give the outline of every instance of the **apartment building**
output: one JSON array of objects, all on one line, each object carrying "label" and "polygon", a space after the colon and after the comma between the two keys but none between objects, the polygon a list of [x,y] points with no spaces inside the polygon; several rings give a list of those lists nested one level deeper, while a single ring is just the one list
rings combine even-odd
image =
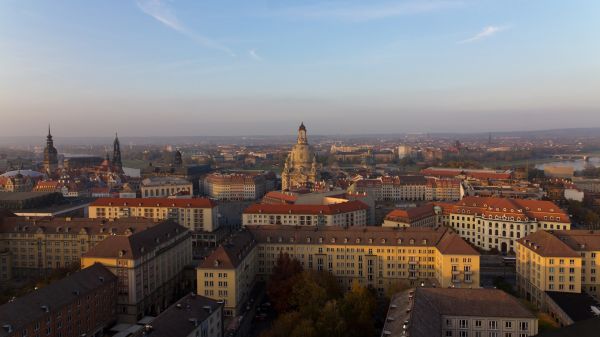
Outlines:
[{"label": "apartment building", "polygon": [[263,197],[267,191],[267,182],[265,176],[261,174],[251,173],[232,173],[228,174],[220,173],[214,173],[206,176],[203,181],[203,186],[204,194],[212,198],[220,200],[257,200]]},{"label": "apartment building", "polygon": [[415,289],[414,302],[410,316],[410,322],[408,328],[409,335],[415,337],[525,337],[538,335],[538,318],[531,312],[516,298],[501,290],[495,289],[420,288]]},{"label": "apartment building", "polygon": [[252,234],[246,230],[242,230],[233,235],[227,242],[221,245],[201,263],[197,270],[197,294],[224,302],[224,312],[225,316],[234,316],[239,314],[242,307],[248,300],[253,286],[255,284],[258,266],[257,258],[256,241]]},{"label": "apartment building", "polygon": [[157,224],[154,220],[137,218],[117,219],[61,218],[34,218],[10,216],[0,217],[0,253],[0,257],[3,266],[7,265],[12,267],[12,274],[16,276],[37,274],[46,270],[69,267],[80,262],[80,257],[100,242],[110,236],[117,235],[127,235],[140,232]]},{"label": "apartment building", "polygon": [[426,205],[405,209],[396,209],[387,214],[382,225],[384,227],[435,227],[439,224],[438,215],[442,210],[431,203]]},{"label": "apartment building", "polygon": [[154,177],[154,176],[143,179],[140,185],[141,195],[144,198],[156,198],[179,197],[189,197],[193,196],[193,183],[185,179],[177,177],[162,176]]},{"label": "apartment building", "polygon": [[547,201],[500,198],[492,197],[467,197],[453,205],[449,211],[448,220],[448,225],[453,228],[466,240],[484,250],[497,250],[504,253],[515,252],[515,241],[528,235],[538,230],[570,230],[570,217],[554,203]]},{"label": "apartment building", "polygon": [[94,264],[41,288],[0,306],[0,337],[15,337],[38,336],[61,337],[97,336],[103,335],[103,330],[116,322],[117,278],[108,270],[100,264]]},{"label": "apartment building", "polygon": [[583,230],[556,230],[554,231],[538,231],[518,240],[516,253],[517,263],[517,287],[521,295],[539,307],[546,308],[547,304],[545,292],[556,292],[577,293],[586,292],[595,297],[600,299],[600,278],[597,273],[600,269],[596,267],[600,264],[600,232]]},{"label": "apartment building", "polygon": [[348,189],[353,192],[365,193],[377,200],[400,201],[425,201],[446,200],[451,201],[460,200],[464,195],[464,189],[460,180],[451,178],[439,178],[416,175],[414,176],[386,176],[375,179],[365,179],[357,181]]},{"label": "apartment building", "polygon": [[192,253],[191,232],[184,227],[172,221],[167,220],[145,230],[127,235],[111,235],[92,248],[81,257],[81,267],[85,268],[96,263],[100,263],[110,270],[118,279],[117,313],[120,321],[134,323],[146,315],[157,315],[187,291],[183,275],[184,267],[191,263]]},{"label": "apartment building", "polygon": [[209,298],[192,293],[183,297],[149,322],[144,328],[134,333],[132,337],[171,337],[175,336],[190,337],[219,337],[223,336],[223,304]]},{"label": "apartment building", "polygon": [[194,198],[182,199],[160,198],[129,198],[125,199],[117,198],[100,198],[90,204],[88,208],[88,216],[91,218],[98,218],[115,219],[133,217],[148,218],[156,221],[167,220],[172,220],[178,223],[192,231],[194,244],[200,243],[214,245],[218,242],[227,234],[225,230],[220,230],[219,221],[219,210],[216,202],[207,198]]},{"label": "apartment building", "polygon": [[439,287],[479,287],[479,253],[450,229],[413,228],[353,227],[301,227],[281,225],[248,226],[236,234],[230,245],[224,245],[208,257],[198,269],[198,294],[225,301],[225,310],[230,314],[238,312],[254,281],[249,278],[239,279],[241,270],[249,270],[242,274],[267,280],[280,254],[285,253],[300,261],[305,269],[327,271],[335,275],[342,287],[349,290],[355,279],[365,286],[373,287],[382,293],[387,289],[401,283],[416,285],[421,283],[434,284]]},{"label": "apartment building", "polygon": [[357,227],[366,226],[368,221],[368,214],[369,206],[359,200],[349,201],[334,203],[325,205],[317,204],[310,205],[306,204],[254,204],[245,209],[242,216],[242,222],[244,226],[249,225],[265,225],[267,224],[301,226],[328,226]]}]

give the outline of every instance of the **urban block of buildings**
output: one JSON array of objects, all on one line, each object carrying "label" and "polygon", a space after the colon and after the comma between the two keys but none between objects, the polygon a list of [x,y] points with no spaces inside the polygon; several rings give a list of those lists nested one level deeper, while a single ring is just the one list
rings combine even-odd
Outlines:
[{"label": "urban block of buildings", "polygon": [[147,315],[157,315],[182,296],[189,288],[184,277],[184,268],[192,263],[192,251],[191,232],[184,227],[172,221],[165,221],[145,230],[127,235],[110,235],[92,248],[81,257],[81,267],[86,268],[99,262],[117,276],[117,314],[120,322],[134,323]]},{"label": "urban block of buildings", "polygon": [[584,230],[555,230],[553,231],[538,231],[518,240],[516,252],[517,264],[516,268],[517,278],[517,288],[521,296],[527,299],[540,308],[546,310],[548,309],[548,292],[580,293],[585,292],[600,299],[600,268],[596,267],[600,264],[600,232]]},{"label": "urban block of buildings", "polygon": [[500,289],[468,289],[446,288],[417,288],[415,291],[408,330],[410,337],[431,337],[435,336],[462,337],[525,337],[538,335],[538,318],[515,298]]},{"label": "urban block of buildings", "polygon": [[448,212],[445,224],[453,228],[467,241],[484,250],[496,250],[504,253],[516,251],[515,241],[528,235],[538,230],[568,230],[571,226],[569,216],[554,203],[547,201],[501,198],[466,197],[451,206]]},{"label": "urban block of buildings", "polygon": [[117,293],[117,277],[100,264],[94,264],[50,284],[0,306],[0,337],[48,336],[57,337],[102,336],[105,329],[114,324],[117,319],[116,311]]},{"label": "urban block of buildings", "polygon": [[343,289],[349,289],[354,279],[364,286],[369,286],[382,292],[401,283],[417,285],[422,282],[440,287],[479,287],[479,253],[455,233],[445,228],[409,228],[357,227],[346,228],[334,226],[318,227],[301,227],[281,225],[256,225],[246,227],[235,234],[230,241],[223,244],[203,261],[197,270],[197,293],[224,302],[226,315],[237,315],[247,300],[252,286],[257,279],[267,279],[281,254],[288,254],[299,261],[305,269],[330,272],[335,275]]},{"label": "urban block of buildings", "polygon": [[243,225],[269,224],[280,225],[305,226],[338,226],[345,227],[366,226],[368,219],[367,215],[369,207],[360,200],[350,201],[321,205],[287,204],[254,204],[245,209],[243,215]]},{"label": "urban block of buildings", "polygon": [[186,198],[182,199],[170,198],[100,198],[91,203],[88,208],[88,217],[94,218],[117,219],[135,217],[152,219],[156,221],[165,220],[173,220],[192,231],[194,244],[214,246],[228,233],[227,229],[219,227],[219,212],[217,202],[207,198]]}]

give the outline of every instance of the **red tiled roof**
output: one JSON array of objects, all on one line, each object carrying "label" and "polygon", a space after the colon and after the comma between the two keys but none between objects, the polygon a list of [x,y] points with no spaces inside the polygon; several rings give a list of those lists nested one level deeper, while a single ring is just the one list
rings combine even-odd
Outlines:
[{"label": "red tiled roof", "polygon": [[272,199],[279,199],[283,201],[281,202],[294,202],[297,200],[297,196],[293,194],[276,191],[272,191],[267,193],[264,197],[265,198]]},{"label": "red tiled roof", "polygon": [[454,177],[460,175],[464,175],[475,178],[480,179],[494,179],[505,180],[511,178],[511,173],[507,171],[482,170],[478,170],[454,168],[439,168],[432,167],[421,170],[421,173],[425,175],[437,176]]},{"label": "red tiled roof", "polygon": [[559,238],[548,231],[538,230],[516,241],[520,243],[520,244],[539,255],[547,257],[579,257],[580,255]]},{"label": "red tiled roof", "polygon": [[530,221],[537,219],[537,221],[549,221],[563,223],[570,223],[568,215],[555,204],[549,201],[532,200],[524,199],[514,199],[495,197],[480,197],[470,196],[464,198],[453,206],[452,213],[465,214],[476,214],[494,218],[497,216],[504,217],[502,216],[514,217],[516,221],[520,217],[524,222],[526,218]]},{"label": "red tiled roof", "polygon": [[410,208],[406,209],[396,209],[387,214],[385,219],[392,221],[401,221],[410,223],[416,221],[435,215],[434,204],[430,203],[419,207]]},{"label": "red tiled roof", "polygon": [[244,210],[244,214],[256,214],[260,213],[267,214],[327,214],[329,215],[350,212],[361,210],[367,210],[368,206],[362,202],[357,200],[347,202],[325,205],[313,205],[281,204],[253,204]]},{"label": "red tiled roof", "polygon": [[90,206],[123,207],[129,206],[130,207],[168,207],[191,208],[213,208],[217,205],[215,201],[207,198],[190,198],[182,199],[160,198],[99,198],[90,204]]}]

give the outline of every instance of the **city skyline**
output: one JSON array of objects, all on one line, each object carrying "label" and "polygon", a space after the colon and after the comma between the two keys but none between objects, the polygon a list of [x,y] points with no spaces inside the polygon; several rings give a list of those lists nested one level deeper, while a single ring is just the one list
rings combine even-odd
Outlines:
[{"label": "city skyline", "polygon": [[594,89],[600,86],[600,47],[595,43],[600,26],[596,19],[600,4],[590,1],[563,2],[475,1],[269,1],[212,1],[201,3],[186,1],[135,0],[129,1],[62,2],[8,1],[0,3],[1,88],[0,109],[4,118],[0,131],[3,136],[35,135],[51,121],[57,134],[65,136],[101,136],[113,133],[118,122],[120,133],[131,136],[220,135],[285,135],[302,120],[308,122],[312,134],[358,134],[450,132],[468,128],[491,132],[600,126],[599,100]]}]

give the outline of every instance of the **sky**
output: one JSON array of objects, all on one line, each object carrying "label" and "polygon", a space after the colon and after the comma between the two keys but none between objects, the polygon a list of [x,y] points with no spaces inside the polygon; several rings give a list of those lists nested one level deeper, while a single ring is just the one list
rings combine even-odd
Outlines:
[{"label": "sky", "polygon": [[302,120],[312,134],[406,133],[425,132],[483,132],[584,127],[600,127],[600,0],[523,0],[135,0],[0,0],[0,136],[44,135],[50,122],[55,136],[111,136],[115,131],[124,136],[281,135],[294,133]]}]

